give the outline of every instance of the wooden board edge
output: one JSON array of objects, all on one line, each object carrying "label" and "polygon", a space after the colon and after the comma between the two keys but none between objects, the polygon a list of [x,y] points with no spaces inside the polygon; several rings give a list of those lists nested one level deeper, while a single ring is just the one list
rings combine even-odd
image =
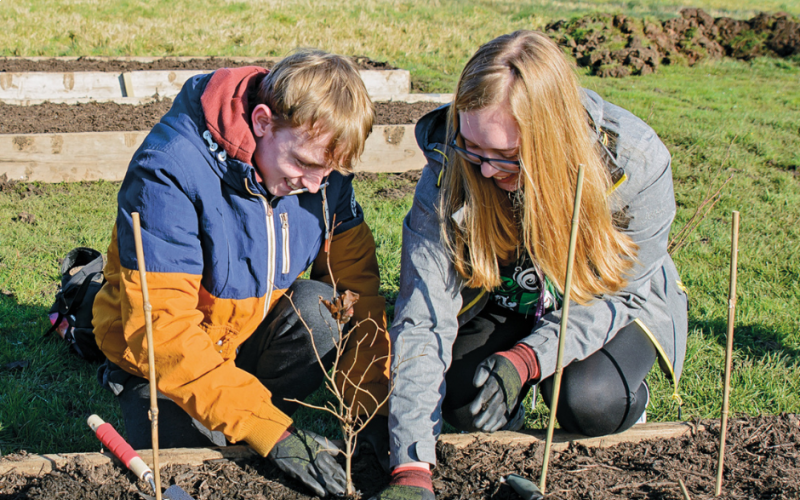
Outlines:
[{"label": "wooden board edge", "polygon": [[[38,105],[46,103],[61,104],[109,103],[136,105],[145,104],[159,100],[153,96],[143,97],[132,97],[119,97],[103,99],[85,98],[62,98],[56,97],[49,99],[4,99],[0,98],[0,103],[8,105],[23,106],[29,106]],[[391,96],[381,96],[373,100],[374,102],[389,103],[403,103],[412,104],[422,102],[429,102],[445,104],[453,101],[453,94],[419,94],[409,93],[407,94],[399,94]],[[169,97],[165,97],[161,99],[172,99]]]},{"label": "wooden board edge", "polygon": [[[598,437],[589,437],[569,433],[559,430],[555,430],[551,447],[555,451],[563,451],[572,444],[578,444],[589,447],[603,448],[625,443],[635,443],[650,440],[675,438],[705,430],[705,427],[685,422],[671,422],[669,423],[649,423],[636,425],[622,433]],[[445,434],[440,437],[440,441],[461,448],[468,446],[476,441],[493,442],[504,444],[529,445],[539,443],[544,444],[546,436],[544,431],[528,431],[518,432],[501,431],[490,434],[480,433],[458,434]]]},{"label": "wooden board edge", "polygon": [[[623,433],[596,438],[590,438],[559,431],[555,431],[552,449],[561,452],[571,444],[580,444],[585,446],[602,448],[624,443],[635,443],[648,440],[676,438],[689,434],[703,431],[706,427],[684,422],[669,422],[667,423],[650,423],[637,425]],[[15,473],[26,475],[41,475],[63,466],[70,460],[78,460],[87,465],[96,466],[110,463],[116,460],[108,453],[90,452],[82,453],[30,455],[18,461],[4,460],[0,458],[0,474]],[[235,445],[221,448],[203,448],[191,449],[187,448],[163,449],[159,451],[159,461],[162,466],[171,464],[196,465],[215,460],[234,460],[248,458],[257,454],[247,445]],[[439,441],[461,448],[466,447],[476,441],[493,442],[510,445],[528,445],[544,442],[544,431],[513,432],[503,431],[490,434],[477,433],[463,434],[442,434]],[[152,450],[137,451],[146,463],[152,463]]]}]

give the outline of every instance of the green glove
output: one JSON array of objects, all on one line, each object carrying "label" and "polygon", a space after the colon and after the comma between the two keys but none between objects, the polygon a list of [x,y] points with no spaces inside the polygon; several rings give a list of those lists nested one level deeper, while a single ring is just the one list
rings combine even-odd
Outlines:
[{"label": "green glove", "polygon": [[522,389],[522,381],[519,373],[512,362],[508,358],[494,353],[478,365],[473,381],[473,385],[481,390],[469,407],[469,412],[474,416],[473,425],[478,429],[485,432],[493,432],[501,428],[509,421],[510,413],[517,405],[519,395]]},{"label": "green glove", "polygon": [[340,451],[332,442],[311,432],[289,427],[289,434],[278,442],[267,456],[279,469],[308,486],[318,497],[324,497],[329,494],[334,495],[341,495],[345,494],[346,477],[344,471],[334,458],[331,452],[336,453]]}]

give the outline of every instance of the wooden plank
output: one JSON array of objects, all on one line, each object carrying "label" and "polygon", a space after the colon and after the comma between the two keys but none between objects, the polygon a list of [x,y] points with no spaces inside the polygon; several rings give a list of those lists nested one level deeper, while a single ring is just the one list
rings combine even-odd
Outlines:
[{"label": "wooden plank", "polygon": [[[0,459],[0,475],[8,473],[16,473],[26,475],[37,475],[46,474],[65,465],[72,460],[78,460],[82,465],[94,467],[114,462],[122,464],[109,452],[102,453],[96,452],[89,453],[77,453],[30,455],[21,460],[8,460]],[[192,448],[159,449],[159,462],[162,467],[171,464],[180,464],[196,466],[201,465],[206,461],[226,459],[233,460],[246,458],[257,455],[250,447],[241,445],[219,448]],[[138,450],[139,455],[147,464],[152,465],[152,450]]]},{"label": "wooden plank", "polygon": [[206,74],[212,72],[209,70],[165,70],[163,71],[134,71],[129,73],[132,85],[133,92],[132,96],[152,96],[157,94],[162,97],[167,97],[172,98],[177,96],[186,81],[199,74]]},{"label": "wooden plank", "polygon": [[409,170],[422,169],[426,163],[425,157],[416,142],[414,134],[414,125],[380,125],[374,127],[372,133],[368,138],[360,161],[355,167],[357,171],[376,172],[404,172]]},{"label": "wooden plank", "polygon": [[[11,105],[28,106],[41,104],[46,102],[70,104],[100,102],[112,102],[120,104],[143,104],[155,101],[157,99],[153,96],[141,97],[132,97],[120,97],[105,99],[81,98],[63,98],[41,99],[0,99],[0,103]],[[453,94],[418,94],[411,93],[407,94],[401,94],[392,96],[375,98],[373,102],[387,102],[406,103],[429,102],[439,103],[443,104],[452,102],[453,98]]]},{"label": "wooden plank", "polygon": [[[13,73],[9,72],[0,73],[0,100],[18,100],[71,98],[114,99],[129,96],[152,96],[157,94],[163,97],[175,97],[185,82],[195,75],[209,73],[210,70],[167,70],[163,71],[134,71],[126,74],[97,72],[54,73],[42,72]],[[374,99],[389,99],[395,96],[408,94],[410,90],[410,73],[405,70],[361,70],[360,74],[365,83],[369,95]],[[129,75],[131,86],[127,87],[125,83],[125,75]],[[132,94],[124,91],[132,89]]]},{"label": "wooden plank", "polygon": [[[118,181],[123,179],[129,162],[133,154],[146,137],[147,132],[94,132],[90,133],[0,135],[0,175],[6,174],[10,180],[52,182],[69,182],[101,180]],[[414,125],[404,125],[390,126],[375,126],[366,143],[362,161],[355,167],[360,170],[372,172],[401,172],[412,169],[420,169],[425,165],[425,160],[414,139]]]},{"label": "wooden plank", "polygon": [[[622,433],[599,437],[587,437],[558,430],[554,432],[551,448],[556,451],[562,451],[568,448],[571,443],[579,444],[589,447],[603,448],[612,446],[622,443],[637,443],[645,440],[678,438],[690,433],[705,430],[702,426],[697,426],[687,423],[648,423],[636,425]],[[500,431],[493,433],[452,434],[442,435],[440,440],[460,448],[466,447],[476,441],[492,441],[508,445],[529,445],[537,443],[545,444],[546,431],[524,431],[520,432]]]},{"label": "wooden plank", "polygon": [[43,99],[63,97],[75,98],[86,97],[92,97],[99,99],[122,97],[120,77],[119,73],[87,72],[61,73],[33,72],[25,73],[2,72],[0,76],[0,99]]},{"label": "wooden plank", "polygon": [[123,84],[122,88],[123,92],[123,98],[131,98],[135,97],[135,90],[133,84],[132,77],[130,72],[124,72],[121,76]]},{"label": "wooden plank", "polygon": [[145,138],[148,132],[94,132],[90,133],[0,135],[0,175],[6,174],[10,180],[53,182],[69,182],[99,180],[122,180],[132,155]]},{"label": "wooden plank", "polygon": [[406,70],[360,70],[360,75],[364,83],[371,98],[375,100],[391,98],[394,96],[409,94],[411,89],[410,76],[410,72]]},{"label": "wooden plank", "polygon": [[[677,438],[693,432],[702,432],[706,428],[686,423],[650,423],[637,425],[623,433],[597,438],[588,438],[584,436],[569,434],[559,430],[555,431],[552,448],[557,451],[563,451],[572,443],[581,444],[588,447],[608,447],[623,443],[636,443],[647,440]],[[30,455],[20,460],[0,459],[0,475],[13,472],[28,475],[46,474],[56,468],[62,467],[70,460],[76,459],[89,466],[95,466],[110,463],[116,460],[108,453],[72,453],[65,454]],[[247,446],[237,445],[220,448],[202,448],[190,449],[184,448],[159,450],[159,459],[162,466],[172,464],[200,465],[206,461],[223,459],[234,460],[255,456],[255,452]],[[533,431],[515,432],[502,431],[490,434],[477,433],[471,434],[442,434],[439,441],[462,448],[476,441],[493,441],[508,445],[519,445],[524,446],[544,442],[545,431]],[[152,464],[152,450],[137,451],[146,463]]]},{"label": "wooden plank", "polygon": [[409,94],[405,94],[395,95],[384,99],[382,98],[374,99],[374,101],[381,102],[397,102],[406,103],[429,102],[439,103],[444,104],[452,102],[455,94],[444,93],[440,94],[407,93]]}]

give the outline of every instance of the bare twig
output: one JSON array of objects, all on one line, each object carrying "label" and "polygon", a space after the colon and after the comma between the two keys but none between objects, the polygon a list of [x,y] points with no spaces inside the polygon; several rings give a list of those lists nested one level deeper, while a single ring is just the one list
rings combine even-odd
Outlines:
[{"label": "bare twig", "polygon": [[721,492],[727,425],[730,387],[732,350],[733,346],[735,315],[738,248],[739,224],[739,211],[734,211],[732,215],[732,223],[730,269],[730,283],[728,305],[727,341],[726,350],[725,371],[720,436],[719,456],[715,488],[715,496],[719,496]]},{"label": "bare twig", "polygon": [[[346,359],[356,360],[362,357],[362,347],[367,346],[372,347],[378,336],[384,331],[374,319],[369,317],[356,322],[351,321],[354,306],[359,296],[348,290],[337,295],[338,284],[335,278],[330,258],[330,245],[336,225],[335,213],[329,226],[326,219],[326,235],[324,249],[326,255],[328,275],[334,290],[334,296],[329,301],[320,296],[320,309],[324,305],[333,316],[335,325],[328,325],[334,345],[334,358],[331,369],[326,371],[312,331],[289,296],[292,307],[311,337],[312,346],[319,365],[324,373],[325,386],[333,397],[334,402],[328,401],[324,406],[309,404],[295,399],[287,400],[308,408],[320,410],[331,414],[337,421],[344,439],[344,448],[341,452],[345,459],[345,471],[347,480],[346,495],[353,495],[354,491],[352,480],[352,458],[355,453],[356,437],[374,418],[380,408],[385,406],[394,388],[393,383],[389,382],[387,395],[380,400],[364,388],[366,375],[377,365],[385,362],[389,359],[388,355],[371,357],[360,374],[355,375],[356,363],[350,361],[349,366],[343,367]],[[361,326],[371,324],[375,326],[375,336],[350,339]],[[367,404],[375,407],[368,409],[362,401],[365,394],[368,399]],[[345,332],[343,327],[347,324],[351,324],[350,328]]]}]

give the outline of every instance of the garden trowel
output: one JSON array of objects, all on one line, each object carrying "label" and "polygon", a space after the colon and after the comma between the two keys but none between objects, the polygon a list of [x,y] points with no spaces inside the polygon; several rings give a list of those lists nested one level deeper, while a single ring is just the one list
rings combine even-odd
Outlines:
[{"label": "garden trowel", "polygon": [[544,497],[539,488],[531,481],[523,477],[516,474],[510,474],[504,479],[516,492],[523,500],[543,500]]}]

